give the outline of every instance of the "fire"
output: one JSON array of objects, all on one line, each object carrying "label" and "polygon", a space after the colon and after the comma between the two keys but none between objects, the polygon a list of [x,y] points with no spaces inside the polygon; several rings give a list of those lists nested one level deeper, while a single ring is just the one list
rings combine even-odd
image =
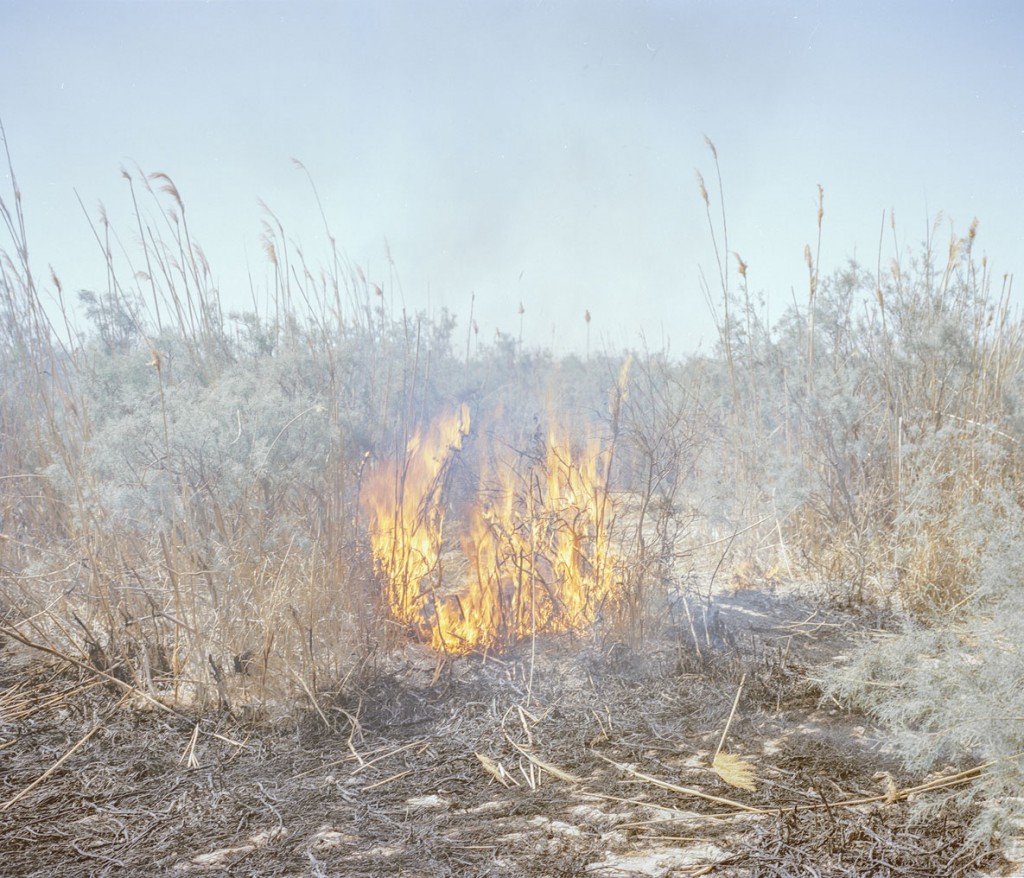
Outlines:
[{"label": "fire", "polygon": [[439,630],[448,636],[445,646],[456,649],[507,644],[532,632],[582,630],[592,624],[615,599],[621,574],[619,560],[610,547],[614,508],[606,477],[612,454],[594,440],[575,453],[567,434],[551,432],[542,458],[506,457],[492,480],[484,480],[481,492],[489,501],[473,511],[462,548],[471,561],[471,574],[467,587],[467,597],[445,605],[451,611],[440,616]]},{"label": "fire", "polygon": [[458,541],[443,540],[446,478],[468,433],[469,411],[464,406],[434,423],[422,437],[418,432],[408,444],[402,466],[382,465],[367,482],[363,495],[375,561],[384,581],[385,596],[392,616],[438,649],[461,654],[477,648],[502,648],[534,632],[559,632],[585,629],[614,607],[622,578],[622,561],[614,548],[615,502],[608,486],[615,444],[596,440],[574,445],[566,429],[551,428],[542,449],[530,453],[494,449],[489,466],[480,472],[477,495],[457,523]]},{"label": "fire", "polygon": [[442,490],[456,452],[461,449],[463,438],[469,434],[470,418],[469,407],[463,404],[452,414],[435,422],[425,434],[418,430],[408,440],[405,457],[400,465],[386,464],[373,471],[363,486],[362,503],[369,516],[370,532],[374,559],[385,580],[385,599],[395,618],[404,625],[418,627],[430,589],[429,578],[436,570],[440,558],[445,508]]}]

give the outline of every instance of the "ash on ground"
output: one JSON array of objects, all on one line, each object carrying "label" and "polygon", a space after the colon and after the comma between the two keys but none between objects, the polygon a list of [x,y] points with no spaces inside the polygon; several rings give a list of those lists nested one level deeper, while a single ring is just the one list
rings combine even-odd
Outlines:
[{"label": "ash on ground", "polygon": [[911,794],[944,797],[933,818],[915,821],[906,794],[928,780],[902,773],[881,735],[866,719],[822,701],[815,670],[849,648],[865,622],[801,596],[764,588],[707,598],[681,594],[667,607],[665,628],[641,648],[568,636],[521,642],[510,655],[445,658],[411,644],[338,693],[320,693],[316,708],[273,726],[226,713],[199,719],[159,710],[127,709],[103,682],[61,664],[17,664],[9,649],[0,662],[0,864],[8,875],[397,876],[796,876],[962,876],[1006,873],[1007,861],[964,842],[971,815],[952,790]]}]

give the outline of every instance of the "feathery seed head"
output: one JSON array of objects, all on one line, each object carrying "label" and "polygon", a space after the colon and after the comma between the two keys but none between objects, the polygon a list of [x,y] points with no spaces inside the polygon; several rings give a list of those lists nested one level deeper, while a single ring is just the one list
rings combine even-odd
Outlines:
[{"label": "feathery seed head", "polygon": [[163,192],[171,196],[177,204],[180,211],[184,214],[184,204],[179,192],[172,180],[166,173],[160,172],[155,172],[150,175],[150,179],[159,181],[163,184],[158,188]]},{"label": "feathery seed head", "polygon": [[709,206],[709,198],[704,179],[700,171],[695,171],[701,197],[705,204]]},{"label": "feathery seed head", "polygon": [[278,265],[278,261],[275,244],[271,237],[265,233],[260,237],[260,241],[269,261],[276,266]]}]

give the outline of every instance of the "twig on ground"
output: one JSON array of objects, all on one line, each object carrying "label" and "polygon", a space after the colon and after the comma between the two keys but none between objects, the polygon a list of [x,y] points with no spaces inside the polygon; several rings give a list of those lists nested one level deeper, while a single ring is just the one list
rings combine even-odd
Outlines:
[{"label": "twig on ground", "polygon": [[506,738],[511,745],[531,762],[532,764],[556,778],[569,783],[577,784],[583,782],[580,778],[570,773],[563,770],[552,764],[542,760],[533,754],[527,749],[518,744],[506,735]]},{"label": "twig on ground", "polygon": [[707,801],[756,814],[766,815],[778,813],[780,809],[765,809],[752,806],[726,798],[712,795],[698,790],[669,783],[637,771],[629,766],[614,761],[600,754],[594,755],[622,771],[642,780],[664,789],[684,795],[693,796]]},{"label": "twig on ground", "polygon": [[83,736],[52,765],[37,778],[10,799],[0,805],[0,811],[5,811],[46,780],[99,730],[104,727],[106,720],[120,708],[124,699],[122,698],[116,705],[94,724],[92,728]]}]

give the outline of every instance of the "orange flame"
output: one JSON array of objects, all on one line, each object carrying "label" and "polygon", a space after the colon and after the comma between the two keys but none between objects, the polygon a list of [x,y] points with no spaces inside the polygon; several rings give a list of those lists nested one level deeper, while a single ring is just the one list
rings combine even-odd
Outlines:
[{"label": "orange flame", "polygon": [[[445,477],[468,431],[469,411],[464,407],[434,424],[423,439],[418,432],[408,444],[403,469],[384,464],[367,482],[362,501],[370,516],[370,535],[376,562],[385,580],[385,594],[392,615],[438,649],[461,654],[477,648],[502,648],[529,634],[587,629],[616,603],[622,578],[622,561],[612,546],[616,506],[608,485],[614,445],[596,440],[575,447],[565,430],[552,429],[542,451],[533,455],[498,452],[490,473],[481,472],[478,495],[460,523],[462,563],[440,563],[453,549],[442,544]],[[465,571],[458,582],[442,582],[441,569]]]},{"label": "orange flame", "polygon": [[620,562],[611,549],[609,536],[615,508],[605,480],[611,453],[594,440],[576,455],[566,435],[552,431],[542,458],[531,461],[518,476],[513,462],[505,461],[492,504],[472,515],[469,534],[462,540],[467,554],[476,562],[469,586],[470,601],[461,600],[461,615],[456,619],[445,619],[446,627],[457,639],[456,648],[504,644],[534,632],[581,630],[592,624],[616,597]]},{"label": "orange flame", "polygon": [[429,588],[429,576],[435,571],[440,557],[444,517],[443,486],[455,453],[462,448],[462,440],[469,433],[470,417],[468,406],[463,404],[453,414],[434,423],[425,435],[418,429],[408,440],[405,458],[401,466],[388,462],[372,472],[363,486],[362,501],[370,520],[370,534],[374,559],[385,580],[385,595],[389,608],[400,623],[419,628]]}]

